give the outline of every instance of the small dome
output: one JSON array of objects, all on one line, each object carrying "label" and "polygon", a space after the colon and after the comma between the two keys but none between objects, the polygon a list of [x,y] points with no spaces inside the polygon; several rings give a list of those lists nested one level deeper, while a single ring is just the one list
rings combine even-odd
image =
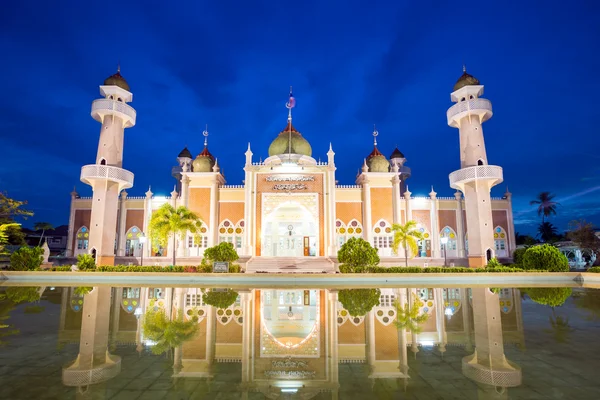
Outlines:
[{"label": "small dome", "polygon": [[104,85],[109,86],[117,86],[125,90],[130,92],[131,91],[129,85],[120,73],[120,67],[117,72],[109,77],[104,81]]},{"label": "small dome", "polygon": [[466,69],[463,69],[463,73],[454,86],[454,87],[453,91],[457,91],[463,87],[473,85],[478,85],[480,84],[479,80],[466,72]]},{"label": "small dome", "polygon": [[375,146],[372,152],[368,156],[366,161],[369,168],[369,172],[389,172],[390,164],[383,154],[378,150],[376,146]]},{"label": "small dome", "polygon": [[396,147],[392,154],[391,153],[390,159],[401,158],[405,158],[404,154]]},{"label": "small dome", "polygon": [[212,169],[215,163],[215,160],[211,153],[209,152],[207,147],[205,146],[203,150],[196,158],[192,163],[193,172],[213,172]]},{"label": "small dome", "polygon": [[187,147],[186,147],[179,153],[178,158],[187,158],[191,159],[193,158],[191,153]]},{"label": "small dome", "polygon": [[[286,127],[273,141],[269,147],[269,156],[272,156],[291,153],[292,154],[297,154],[311,156],[312,154],[312,149],[309,143],[293,126],[290,121]],[[290,147],[290,141],[291,143],[291,150]]]}]

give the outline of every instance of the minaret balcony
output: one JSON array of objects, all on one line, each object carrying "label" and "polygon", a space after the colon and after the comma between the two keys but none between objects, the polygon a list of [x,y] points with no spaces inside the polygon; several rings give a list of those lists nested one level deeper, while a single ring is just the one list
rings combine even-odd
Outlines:
[{"label": "minaret balcony", "polygon": [[67,368],[63,368],[62,373],[62,382],[65,386],[78,387],[86,387],[90,385],[101,383],[113,378],[121,372],[121,358],[118,356],[107,354],[106,362],[105,363],[88,368],[80,364],[79,357],[74,364]]},{"label": "minaret balcony", "polygon": [[96,164],[90,164],[82,167],[80,178],[81,181],[93,187],[94,181],[108,181],[116,183],[119,185],[119,190],[131,188],[133,186],[134,174],[127,170],[113,166]]},{"label": "minaret balcony", "polygon": [[117,101],[110,99],[98,99],[94,101],[93,100],[91,113],[92,117],[98,122],[103,123],[105,117],[111,115],[122,119],[124,128],[135,126],[136,120],[136,113],[135,109],[123,102]]},{"label": "minaret balcony", "polygon": [[451,173],[449,176],[450,186],[455,189],[463,191],[465,185],[472,182],[479,181],[489,182],[489,186],[490,188],[502,182],[503,180],[503,170],[501,167],[492,165],[481,165],[479,166],[474,166],[460,169]]},{"label": "minaret balcony", "polygon": [[462,101],[457,103],[448,109],[447,114],[447,121],[449,126],[459,128],[461,119],[470,116],[476,116],[482,124],[493,116],[491,101],[481,98],[475,98],[467,101]]}]

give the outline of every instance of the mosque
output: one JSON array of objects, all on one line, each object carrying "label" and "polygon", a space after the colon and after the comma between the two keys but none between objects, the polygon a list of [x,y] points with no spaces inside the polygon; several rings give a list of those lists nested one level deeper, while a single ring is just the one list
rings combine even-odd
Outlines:
[{"label": "mosque", "polygon": [[[502,167],[488,164],[482,126],[492,115],[491,101],[482,98],[484,86],[464,69],[450,96],[453,105],[447,110],[447,123],[459,131],[461,169],[449,174],[450,187],[457,190],[452,197],[438,197],[433,187],[428,197],[413,197],[407,186],[412,171],[406,164],[406,156],[396,147],[387,158],[377,144],[377,131],[373,131],[374,141],[373,151],[355,160],[362,167],[353,184],[339,184],[337,180],[334,147],[330,144],[326,161],[315,161],[309,140],[292,123],[292,110],[296,102],[291,92],[287,103],[288,119],[280,133],[274,133],[267,160],[255,160],[249,142],[244,163],[245,179],[241,185],[227,185],[217,157],[209,151],[207,130],[203,148],[196,156],[186,146],[177,157],[177,166],[171,171],[178,183],[169,197],[157,196],[149,189],[142,197],[129,196],[125,190],[133,186],[134,174],[123,168],[124,129],[136,126],[136,111],[128,104],[134,99],[130,87],[119,71],[105,80],[100,87],[101,98],[92,102],[91,116],[102,125],[95,163],[81,167],[81,181],[93,187],[93,197],[80,197],[74,190],[71,194],[68,247],[68,256],[91,252],[101,265],[145,263],[149,265],[168,265],[174,251],[180,265],[198,265],[205,249],[224,241],[234,244],[247,271],[280,270],[285,267],[302,272],[333,270],[338,250],[351,237],[362,237],[377,248],[383,265],[399,265],[404,256],[402,249],[395,255],[391,248],[393,238],[392,225],[414,220],[423,234],[413,265],[455,265],[484,266],[491,257],[510,258],[516,247],[510,194],[507,190],[502,198],[490,198],[490,189],[503,181]],[[174,206],[183,205],[199,215],[202,221],[201,236],[186,235],[164,249],[144,244],[151,214],[167,201]]]}]

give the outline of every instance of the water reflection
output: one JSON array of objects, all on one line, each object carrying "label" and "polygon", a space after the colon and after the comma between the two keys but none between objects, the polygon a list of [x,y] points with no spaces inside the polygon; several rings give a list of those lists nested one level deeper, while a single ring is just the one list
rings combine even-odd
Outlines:
[{"label": "water reflection", "polygon": [[[324,399],[377,397],[397,393],[427,393],[433,387],[422,387],[422,379],[442,380],[449,377],[464,384],[453,387],[453,395],[484,399],[509,398],[510,389],[522,385],[522,374],[518,361],[509,359],[505,352],[506,346],[524,349],[522,294],[519,289],[460,288],[332,289],[249,289],[244,290],[154,287],[116,287],[101,286],[90,288],[61,288],[58,343],[76,343],[77,351],[62,369],[62,385],[75,388],[78,398],[109,398],[114,387],[123,388],[123,379],[140,394],[161,385],[163,394],[173,393],[183,399],[203,393],[230,392],[236,398],[281,398]],[[159,379],[130,372],[139,365],[153,365],[161,359]],[[35,300],[42,288],[18,290],[22,292],[10,294],[12,301]],[[442,364],[431,365],[433,355],[455,367],[444,371],[435,370]],[[549,322],[559,324],[560,315],[555,312]]]}]

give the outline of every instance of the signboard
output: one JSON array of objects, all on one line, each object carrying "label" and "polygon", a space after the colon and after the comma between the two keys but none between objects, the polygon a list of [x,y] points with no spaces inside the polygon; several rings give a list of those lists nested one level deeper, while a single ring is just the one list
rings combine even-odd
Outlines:
[{"label": "signboard", "polygon": [[225,273],[229,272],[229,262],[213,262],[213,272],[216,273]]},{"label": "signboard", "polygon": [[271,175],[266,177],[266,182],[273,182],[275,183],[272,188],[274,190],[283,190],[287,191],[296,190],[307,190],[308,186],[302,182],[315,182],[315,176],[291,176]]}]

